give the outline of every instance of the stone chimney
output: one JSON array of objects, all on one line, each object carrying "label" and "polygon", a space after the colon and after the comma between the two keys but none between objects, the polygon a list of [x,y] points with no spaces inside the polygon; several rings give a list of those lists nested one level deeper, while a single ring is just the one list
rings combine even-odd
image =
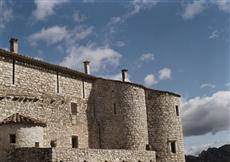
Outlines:
[{"label": "stone chimney", "polygon": [[129,70],[125,69],[120,70],[122,71],[122,80],[123,82],[127,82],[128,80],[128,71]]},{"label": "stone chimney", "polygon": [[18,53],[18,39],[15,38],[11,38],[9,42],[10,42],[10,52],[17,53]]},{"label": "stone chimney", "polygon": [[84,70],[85,74],[90,74],[90,61],[86,61],[82,62],[84,63]]}]

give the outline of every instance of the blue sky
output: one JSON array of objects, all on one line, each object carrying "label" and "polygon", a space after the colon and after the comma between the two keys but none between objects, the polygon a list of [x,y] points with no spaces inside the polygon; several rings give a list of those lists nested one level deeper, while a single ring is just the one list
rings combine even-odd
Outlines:
[{"label": "blue sky", "polygon": [[230,130],[229,126],[230,106],[230,26],[230,1],[226,0],[172,1],[135,0],[131,1],[119,0],[52,0],[17,1],[9,0],[0,0],[0,48],[9,49],[8,39],[16,36],[19,40],[19,53],[79,70],[82,70],[82,60],[91,60],[91,70],[93,75],[116,79],[120,79],[120,70],[126,67],[129,71],[129,79],[133,82],[139,83],[151,88],[173,91],[182,95],[183,120],[185,133],[186,152],[194,154],[209,146],[218,146],[225,143],[230,143]]}]

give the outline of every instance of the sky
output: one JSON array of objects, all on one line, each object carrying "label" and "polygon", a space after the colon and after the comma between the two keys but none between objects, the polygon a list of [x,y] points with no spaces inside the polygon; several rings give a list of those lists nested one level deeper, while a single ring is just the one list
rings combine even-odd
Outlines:
[{"label": "sky", "polygon": [[182,96],[181,112],[183,121],[186,154],[196,155],[203,149],[210,147],[217,147],[230,142],[230,0],[131,0],[65,0],[0,0],[0,48],[9,50],[9,38],[16,37],[19,41],[19,53],[52,63],[72,68],[80,71],[84,70],[82,62],[86,60],[90,61],[92,75],[118,80],[122,78],[120,71],[125,68],[129,70],[129,81],[142,84],[150,88],[175,92]]}]

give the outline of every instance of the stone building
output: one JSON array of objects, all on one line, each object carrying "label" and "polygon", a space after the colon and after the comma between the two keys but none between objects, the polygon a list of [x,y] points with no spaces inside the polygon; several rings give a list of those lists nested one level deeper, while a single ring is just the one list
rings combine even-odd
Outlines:
[{"label": "stone building", "polygon": [[85,73],[83,73],[57,65],[51,64],[25,56],[18,54],[18,46],[17,39],[10,39],[10,51],[0,49],[0,162],[112,162],[184,162],[184,149],[180,109],[180,95],[170,92],[150,89],[138,84],[127,82],[128,70],[122,70],[122,81],[118,81],[100,78],[90,75],[89,61],[84,62]]}]

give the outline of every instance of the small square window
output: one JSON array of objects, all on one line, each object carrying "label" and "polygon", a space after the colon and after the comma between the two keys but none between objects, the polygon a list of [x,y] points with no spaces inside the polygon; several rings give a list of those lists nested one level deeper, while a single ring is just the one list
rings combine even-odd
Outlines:
[{"label": "small square window", "polygon": [[72,148],[78,148],[78,136],[72,136]]},{"label": "small square window", "polygon": [[14,144],[15,142],[16,144],[16,134],[10,134],[10,143]]},{"label": "small square window", "polygon": [[171,141],[170,144],[170,149],[172,153],[176,153],[176,141]]},{"label": "small square window", "polygon": [[177,104],[176,107],[176,115],[179,116],[179,108]]},{"label": "small square window", "polygon": [[78,111],[77,108],[77,104],[75,103],[71,103],[71,112],[73,115],[77,115]]}]

